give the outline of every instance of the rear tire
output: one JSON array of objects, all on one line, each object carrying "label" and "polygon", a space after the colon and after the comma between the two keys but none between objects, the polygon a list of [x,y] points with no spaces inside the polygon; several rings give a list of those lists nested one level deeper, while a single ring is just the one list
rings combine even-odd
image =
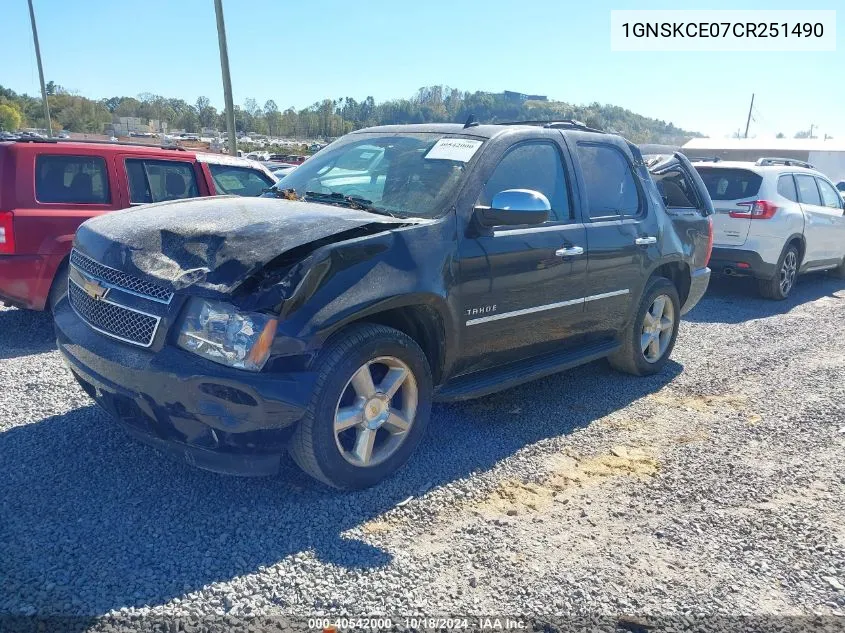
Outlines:
[{"label": "rear tire", "polygon": [[67,293],[68,279],[68,265],[65,261],[59,268],[54,278],[47,298],[46,307],[51,313],[54,312],[56,306]]},{"label": "rear tire", "polygon": [[293,459],[306,473],[330,486],[341,489],[361,489],[372,486],[395,473],[406,463],[422,439],[430,416],[433,388],[430,368],[426,356],[415,341],[401,331],[375,324],[355,324],[334,335],[313,363],[317,373],[316,384],[310,405],[295,431],[289,445],[289,451]]},{"label": "rear tire", "polygon": [[641,376],[656,374],[662,370],[671,355],[677,336],[680,317],[680,299],[676,288],[673,283],[664,277],[657,276],[651,278],[647,283],[634,318],[622,335],[622,348],[608,358],[612,368],[625,373]]},{"label": "rear tire", "polygon": [[776,272],[773,278],[758,280],[758,289],[759,293],[762,297],[774,300],[784,300],[787,298],[797,282],[798,270],[800,261],[798,250],[794,245],[789,245],[782,255],[777,265]]}]

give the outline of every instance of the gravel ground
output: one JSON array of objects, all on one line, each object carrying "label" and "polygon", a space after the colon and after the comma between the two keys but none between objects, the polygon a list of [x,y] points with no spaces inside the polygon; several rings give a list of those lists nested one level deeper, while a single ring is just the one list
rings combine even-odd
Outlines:
[{"label": "gravel ground", "polygon": [[466,614],[835,615],[845,614],[845,336],[845,282],[811,275],[802,279],[788,302],[755,299],[746,283],[719,281],[683,323],[673,359],[661,375],[647,379],[618,375],[601,362],[469,403],[435,407],[429,434],[412,462],[398,476],[372,490],[349,494],[322,489],[288,464],[280,477],[241,480],[198,471],[128,439],[73,383],[53,347],[48,316],[0,308],[0,582],[0,614],[241,616],[299,614]]}]

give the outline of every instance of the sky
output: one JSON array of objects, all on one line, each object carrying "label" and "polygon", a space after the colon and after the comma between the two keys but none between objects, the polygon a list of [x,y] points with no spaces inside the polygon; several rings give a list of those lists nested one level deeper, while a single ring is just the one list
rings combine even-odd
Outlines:
[{"label": "sky", "polygon": [[[537,94],[576,104],[596,102],[616,105],[711,136],[724,137],[744,128],[752,92],[756,95],[750,136],[791,135],[814,125],[814,134],[845,138],[845,23],[845,6],[838,1],[812,0],[801,9],[841,9],[837,15],[837,51],[831,52],[769,53],[663,52],[612,52],[610,48],[610,9],[677,9],[678,2],[534,0],[360,0],[354,3],[336,0],[223,0],[235,104],[252,97],[260,104],[272,98],[280,108],[302,108],[324,98],[373,96],[377,101],[412,96],[420,86],[442,84],[468,91],[514,91]],[[133,96],[147,92],[194,101],[203,94],[220,109],[223,96],[213,0],[84,0],[34,0],[46,80],[87,97]],[[26,0],[0,0],[0,85],[34,96],[40,92]],[[708,0],[707,9],[796,9],[794,0],[747,1],[741,4]]]}]

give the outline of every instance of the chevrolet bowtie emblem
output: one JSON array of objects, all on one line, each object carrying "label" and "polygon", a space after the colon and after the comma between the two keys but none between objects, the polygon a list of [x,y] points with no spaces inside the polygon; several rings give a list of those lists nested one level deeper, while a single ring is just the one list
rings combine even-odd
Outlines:
[{"label": "chevrolet bowtie emblem", "polygon": [[97,281],[85,279],[83,289],[87,295],[96,301],[104,299],[108,292],[108,288],[101,286]]}]

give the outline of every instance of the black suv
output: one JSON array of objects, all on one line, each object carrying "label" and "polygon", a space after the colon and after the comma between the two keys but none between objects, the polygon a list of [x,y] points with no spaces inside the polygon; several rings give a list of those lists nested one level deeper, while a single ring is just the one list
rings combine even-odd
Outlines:
[{"label": "black suv", "polygon": [[81,387],[140,440],[177,453],[193,465],[220,472],[258,475],[276,472],[285,449],[313,477],[338,488],[365,488],[392,474],[408,460],[425,431],[433,401],[470,399],[607,356],[616,369],[639,375],[658,373],[672,352],[681,315],[697,303],[708,285],[712,206],[702,181],[680,153],[644,158],[639,149],[617,136],[589,129],[574,121],[542,124],[385,126],[361,130],[339,139],[282,180],[263,198],[220,197],[149,205],[90,219],[78,229],[70,263],[68,296],[54,311],[59,348]]}]

